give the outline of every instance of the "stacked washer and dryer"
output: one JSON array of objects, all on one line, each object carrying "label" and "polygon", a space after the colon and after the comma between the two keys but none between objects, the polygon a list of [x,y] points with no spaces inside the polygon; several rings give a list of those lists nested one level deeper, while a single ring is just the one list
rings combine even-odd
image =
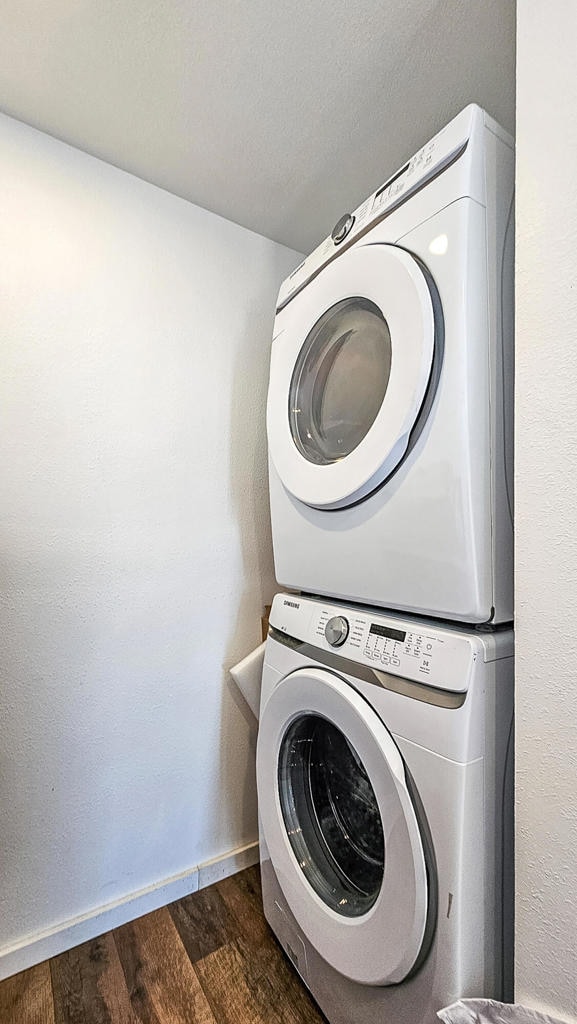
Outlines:
[{"label": "stacked washer and dryer", "polygon": [[266,919],[331,1024],[430,1024],[439,1008],[464,996],[512,997],[512,862],[513,582],[512,577],[513,141],[483,110],[470,105],[352,214],[293,272],[280,289],[272,348],[268,410],[271,515],[277,580],[293,592],[277,595],[272,607],[263,674],[257,759],[263,897]]}]

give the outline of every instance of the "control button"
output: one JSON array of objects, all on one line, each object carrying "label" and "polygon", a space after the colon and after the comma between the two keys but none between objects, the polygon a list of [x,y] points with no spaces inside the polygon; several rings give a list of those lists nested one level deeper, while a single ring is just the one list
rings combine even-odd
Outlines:
[{"label": "control button", "polygon": [[381,662],[384,664],[388,664],[391,662],[391,658],[388,654],[384,653],[381,658]]},{"label": "control button", "polygon": [[349,213],[343,216],[338,220],[331,233],[331,238],[336,245],[343,241],[349,233],[352,228],[355,221],[355,217]]},{"label": "control button", "polygon": [[400,666],[400,659],[397,657],[391,657],[390,664],[394,666]]},{"label": "control button", "polygon": [[329,644],[334,647],[340,646],[346,641],[349,631],[349,624],[346,618],[342,616],[333,616],[327,623],[325,629],[325,636]]}]

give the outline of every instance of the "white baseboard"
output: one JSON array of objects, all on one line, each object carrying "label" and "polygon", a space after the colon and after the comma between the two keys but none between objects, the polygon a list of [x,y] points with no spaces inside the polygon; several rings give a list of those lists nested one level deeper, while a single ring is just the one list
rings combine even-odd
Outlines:
[{"label": "white baseboard", "polygon": [[259,862],[259,845],[256,841],[236,849],[227,854],[213,859],[199,865],[199,889],[204,888],[222,879],[238,872]]},{"label": "white baseboard", "polygon": [[0,949],[0,980],[26,969],[143,915],[181,898],[258,862],[259,856],[258,841],[238,848],[136,892],[51,928],[26,937],[18,942]]}]

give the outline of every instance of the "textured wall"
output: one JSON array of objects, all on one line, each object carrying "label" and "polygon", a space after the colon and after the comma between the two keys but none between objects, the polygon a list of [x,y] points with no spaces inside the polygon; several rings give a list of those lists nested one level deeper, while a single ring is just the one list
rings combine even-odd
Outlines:
[{"label": "textured wall", "polygon": [[517,621],[517,905],[516,998],[570,1020],[577,1020],[577,553],[577,118],[577,79],[576,72],[577,8],[571,0],[557,0],[550,4],[529,0],[518,5],[517,140],[518,194],[517,217],[517,413],[516,425]]},{"label": "textured wall", "polygon": [[124,0],[120,3],[59,0],[3,0],[0,39],[0,104],[7,113],[160,186],[286,244],[309,251],[327,235],[341,214],[356,207],[466,104],[475,100],[512,132],[514,123],[515,0],[323,0],[295,5],[281,0],[178,2],[174,0]]},{"label": "textured wall", "polygon": [[2,339],[0,385],[0,723],[0,948],[212,858],[257,837],[253,759],[254,726],[226,670],[260,640],[260,613],[273,588],[267,500],[264,407],[274,301],[279,282],[299,258],[295,254],[5,117],[0,117],[0,214]]}]

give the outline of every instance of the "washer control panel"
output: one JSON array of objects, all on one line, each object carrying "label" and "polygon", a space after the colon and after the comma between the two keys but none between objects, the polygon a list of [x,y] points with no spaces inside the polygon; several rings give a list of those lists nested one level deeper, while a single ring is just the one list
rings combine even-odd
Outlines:
[{"label": "washer control panel", "polygon": [[333,652],[335,659],[344,659],[342,670],[354,676],[354,662],[367,666],[378,672],[385,672],[455,692],[463,692],[468,689],[472,668],[477,658],[485,661],[483,639],[476,633],[463,628],[438,626],[427,620],[399,617],[383,612],[336,605],[321,599],[279,594],[274,599],[269,622],[273,628],[290,636],[300,645],[308,645],[307,656],[315,656],[311,648]]},{"label": "washer control panel", "polygon": [[[457,655],[460,671],[465,677],[458,686],[451,685],[451,689],[466,689],[468,680],[468,666],[464,663],[470,660],[470,647],[466,640],[441,637],[436,629],[421,625],[410,627],[406,624],[387,622],[380,618],[374,621],[366,614],[357,614],[348,621],[344,616],[334,616],[330,608],[320,608],[315,631],[317,637],[325,639],[331,647],[339,647],[343,654],[365,663],[369,661],[376,670],[389,671],[414,679],[418,678],[432,682],[437,676],[438,671],[449,672],[450,678],[454,680],[454,669],[449,662]],[[458,655],[461,650],[464,658]]]}]

